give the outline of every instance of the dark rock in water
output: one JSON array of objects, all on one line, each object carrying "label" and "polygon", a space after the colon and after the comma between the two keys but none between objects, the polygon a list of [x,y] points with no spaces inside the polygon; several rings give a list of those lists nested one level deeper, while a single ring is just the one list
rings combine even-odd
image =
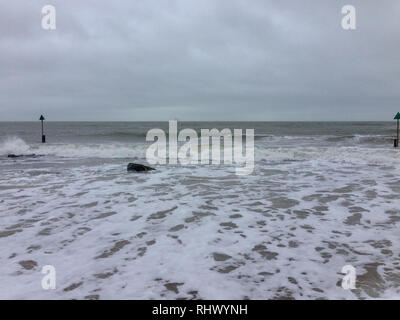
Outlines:
[{"label": "dark rock in water", "polygon": [[8,154],[8,158],[14,158],[29,157],[36,157],[36,154],[22,155]]},{"label": "dark rock in water", "polygon": [[129,163],[127,167],[127,171],[144,172],[148,171],[155,170],[155,169],[141,164]]}]

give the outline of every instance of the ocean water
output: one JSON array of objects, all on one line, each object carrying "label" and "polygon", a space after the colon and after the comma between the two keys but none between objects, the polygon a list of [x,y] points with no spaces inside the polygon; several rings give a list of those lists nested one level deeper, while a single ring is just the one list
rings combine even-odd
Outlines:
[{"label": "ocean water", "polygon": [[[6,123],[0,124],[0,298],[5,299],[334,299],[373,299],[400,298],[400,151],[393,148],[395,122],[281,122],[223,122],[178,122],[179,129],[188,128],[238,128],[255,130],[255,166],[252,175],[236,176],[234,165],[156,165],[156,171],[143,174],[126,172],[128,162],[145,163],[146,133],[151,128],[168,128],[168,122],[75,123],[45,122],[46,144],[41,144],[40,122]],[[352,265],[357,270],[356,290],[344,290],[341,285],[344,265]],[[56,271],[56,290],[44,290],[41,285],[44,265],[53,265]],[[36,156],[8,158],[8,154]]]}]

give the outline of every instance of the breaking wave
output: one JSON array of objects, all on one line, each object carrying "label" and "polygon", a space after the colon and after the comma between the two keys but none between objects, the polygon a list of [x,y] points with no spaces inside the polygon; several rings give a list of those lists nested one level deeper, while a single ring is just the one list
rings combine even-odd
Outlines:
[{"label": "breaking wave", "polygon": [[23,140],[18,137],[14,136],[9,136],[11,137],[7,137],[0,142],[0,155],[17,154],[25,154],[29,153],[30,149],[29,145]]},{"label": "breaking wave", "polygon": [[140,155],[145,153],[145,145],[133,144],[55,144],[47,143],[49,144],[40,144],[28,145],[23,139],[16,137],[8,137],[0,143],[0,155],[5,156],[9,154],[22,155],[32,154],[41,155],[45,155],[72,158],[128,158],[140,156]]},{"label": "breaking wave", "polygon": [[[355,136],[304,136],[266,137],[264,141],[255,141],[255,161],[302,161],[311,160],[337,162],[345,162],[369,164],[377,164],[400,165],[400,157],[398,151],[392,148],[387,136]],[[0,156],[7,156],[8,154],[25,155],[31,154],[69,158],[130,158],[134,157],[141,158],[145,158],[148,143],[105,143],[76,144],[72,143],[60,144],[54,144],[50,143],[29,145],[25,141],[18,137],[13,136],[4,138],[0,143]],[[374,143],[385,138],[385,142],[378,146]],[[332,144],[327,144],[323,142],[330,138]],[[353,141],[346,144],[342,141]],[[245,138],[243,141],[245,149]],[[306,142],[304,146],[301,141]],[[314,143],[309,143],[312,141],[317,141]]]}]

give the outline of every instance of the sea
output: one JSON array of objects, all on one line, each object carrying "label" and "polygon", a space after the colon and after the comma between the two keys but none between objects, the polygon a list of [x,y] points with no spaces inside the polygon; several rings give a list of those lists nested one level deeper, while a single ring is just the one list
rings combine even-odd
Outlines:
[{"label": "sea", "polygon": [[[381,299],[400,299],[400,150],[392,147],[397,125],[393,122],[178,122],[178,129],[192,128],[198,133],[202,129],[254,129],[254,171],[247,175],[235,174],[235,164],[152,164],[156,170],[143,173],[127,172],[127,164],[131,162],[146,164],[146,151],[151,143],[146,141],[147,131],[158,127],[168,132],[168,122],[44,122],[46,143],[41,143],[41,126],[39,122],[0,122],[0,299]],[[355,285],[349,287],[349,276]]]}]

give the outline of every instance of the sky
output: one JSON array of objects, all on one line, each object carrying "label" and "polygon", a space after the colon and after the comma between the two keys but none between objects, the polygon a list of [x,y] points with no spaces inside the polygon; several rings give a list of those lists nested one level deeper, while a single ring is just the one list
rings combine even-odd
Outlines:
[{"label": "sky", "polygon": [[[400,109],[400,1],[396,0],[278,0],[34,0],[3,0],[0,4],[0,121],[36,121],[42,113],[50,121],[165,121],[173,119],[199,121],[338,121],[390,121]],[[41,8],[49,3],[56,8],[56,30],[43,30]],[[356,9],[356,30],[344,30],[341,25],[343,5],[353,5]]]}]

